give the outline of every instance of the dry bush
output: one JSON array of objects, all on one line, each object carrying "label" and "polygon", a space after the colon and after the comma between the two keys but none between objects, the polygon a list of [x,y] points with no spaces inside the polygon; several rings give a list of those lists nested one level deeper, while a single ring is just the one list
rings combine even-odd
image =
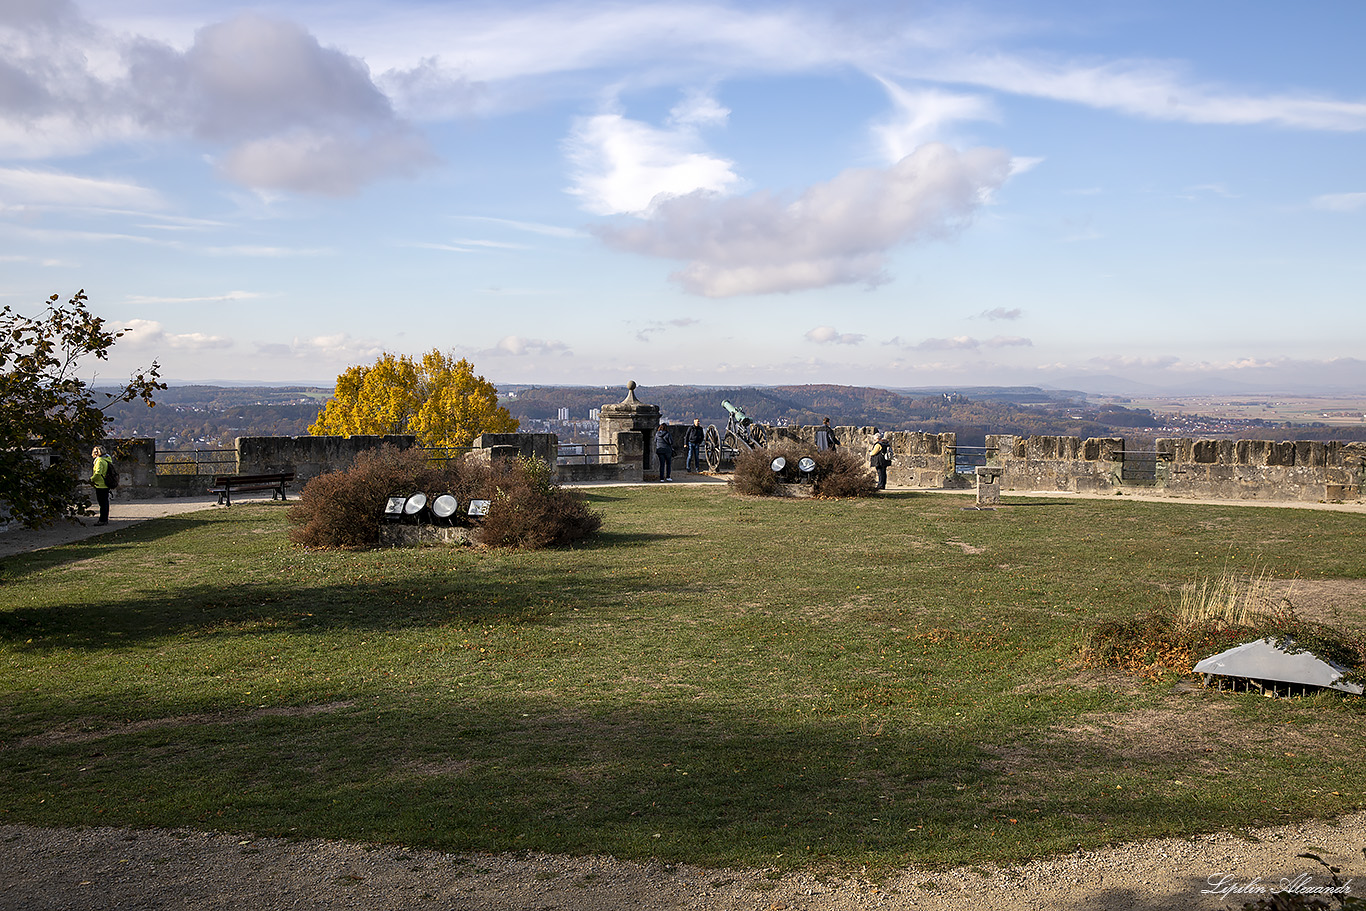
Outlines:
[{"label": "dry bush", "polygon": [[489,483],[490,509],[482,524],[480,539],[486,545],[531,549],[572,544],[592,536],[601,528],[602,516],[590,509],[580,493],[564,489],[553,481],[551,466],[539,459],[523,458],[496,465]]},{"label": "dry bush", "polygon": [[[820,451],[810,446],[794,442],[784,442],[772,446],[740,453],[736,458],[734,473],[730,483],[737,493],[756,496],[784,496],[783,484],[796,483],[804,479],[796,465],[802,457],[811,457],[817,464],[813,474],[813,496],[831,498],[873,496],[877,494],[875,473],[856,456],[844,450]],[[781,455],[786,461],[786,467],[780,472],[774,472],[771,467],[773,460]]]},{"label": "dry bush", "polygon": [[[475,462],[453,461],[436,465],[429,464],[422,450],[402,449],[385,443],[376,449],[360,453],[351,469],[322,475],[309,481],[290,510],[289,520],[293,527],[288,538],[294,543],[311,547],[371,547],[378,542],[381,517],[388,496],[423,492],[432,498],[450,492],[463,504],[488,488],[489,469]],[[466,521],[463,513],[456,513],[457,521]]]},{"label": "dry bush", "polygon": [[732,490],[742,495],[755,496],[783,496],[781,484],[789,482],[771,469],[771,463],[777,456],[783,456],[794,472],[797,461],[806,453],[797,443],[785,443],[770,447],[744,451],[737,454],[730,483]]},{"label": "dry bush", "polygon": [[1156,678],[1172,672],[1187,675],[1199,660],[1240,644],[1263,638],[1279,642],[1286,651],[1307,651],[1319,658],[1353,670],[1343,678],[1360,683],[1366,667],[1366,631],[1340,631],[1298,617],[1289,598],[1269,595],[1272,580],[1265,572],[1245,578],[1226,571],[1216,579],[1185,585],[1177,609],[1159,608],[1141,616],[1104,622],[1090,631],[1081,651],[1086,666],[1111,666],[1139,676]]},{"label": "dry bush", "polygon": [[876,474],[862,458],[842,447],[835,450],[813,452],[812,456],[817,464],[814,495],[825,498],[866,497],[878,495]]}]

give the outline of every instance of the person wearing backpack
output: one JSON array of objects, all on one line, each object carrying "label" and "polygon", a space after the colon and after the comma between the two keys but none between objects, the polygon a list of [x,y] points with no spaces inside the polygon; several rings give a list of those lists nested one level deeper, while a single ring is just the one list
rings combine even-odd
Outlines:
[{"label": "person wearing backpack", "polygon": [[102,447],[96,446],[91,453],[94,463],[90,481],[94,489],[99,507],[99,518],[95,524],[99,526],[107,525],[109,520],[111,480],[115,477],[112,460],[104,452]]},{"label": "person wearing backpack", "polygon": [[877,489],[886,490],[886,476],[887,468],[892,462],[892,449],[890,440],[886,439],[886,434],[879,432],[876,437],[876,441],[870,453],[870,464],[877,471]]}]

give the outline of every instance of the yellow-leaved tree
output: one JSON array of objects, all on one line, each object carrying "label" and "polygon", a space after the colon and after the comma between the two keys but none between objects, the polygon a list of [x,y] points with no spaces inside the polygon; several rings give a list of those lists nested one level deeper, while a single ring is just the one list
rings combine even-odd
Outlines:
[{"label": "yellow-leaved tree", "polygon": [[496,388],[481,376],[476,375],[470,362],[433,349],[416,361],[407,355],[384,354],[371,366],[353,366],[338,377],[335,391],[308,430],[311,435],[414,434],[424,446],[468,447],[479,434],[515,432],[520,424],[498,402]]}]

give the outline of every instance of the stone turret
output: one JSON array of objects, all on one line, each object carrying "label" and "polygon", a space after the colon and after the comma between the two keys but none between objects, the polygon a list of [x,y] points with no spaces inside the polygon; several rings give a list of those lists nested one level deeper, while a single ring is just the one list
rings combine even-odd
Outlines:
[{"label": "stone turret", "polygon": [[634,380],[627,383],[627,395],[621,403],[605,404],[600,408],[599,429],[599,444],[604,447],[616,446],[617,462],[638,461],[643,472],[650,469],[652,448],[649,444],[660,423],[661,412],[659,406],[642,403],[636,398],[635,391],[637,385]]}]

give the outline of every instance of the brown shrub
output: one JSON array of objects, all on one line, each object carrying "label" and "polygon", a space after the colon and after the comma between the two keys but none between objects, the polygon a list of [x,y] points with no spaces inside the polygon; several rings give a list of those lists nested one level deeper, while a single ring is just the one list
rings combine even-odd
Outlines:
[{"label": "brown shrub", "polygon": [[801,455],[794,444],[742,451],[737,454],[730,483],[732,490],[743,495],[752,496],[773,496],[782,495],[780,484],[785,481],[771,469],[772,460],[781,455],[794,467]]},{"label": "brown shrub", "polygon": [[602,516],[589,508],[580,493],[562,488],[553,480],[551,467],[542,460],[524,458],[496,465],[489,483],[490,509],[482,524],[480,539],[487,545],[531,549],[572,544],[594,535],[601,527]]},{"label": "brown shrub", "polygon": [[878,492],[875,472],[862,459],[842,447],[836,450],[818,451],[812,454],[817,464],[814,495],[825,498],[863,497],[876,496]]},{"label": "brown shrub", "polygon": [[[736,456],[734,473],[731,480],[732,489],[741,494],[756,496],[782,496],[784,491],[781,485],[800,481],[804,479],[797,465],[801,458],[810,456],[817,464],[813,474],[813,492],[814,496],[831,498],[873,496],[877,494],[875,474],[856,456],[843,450],[822,451],[797,442],[784,442],[769,447],[742,452]],[[774,472],[771,467],[773,460],[780,456],[786,460],[786,467],[780,472]]]},{"label": "brown shrub", "polygon": [[[436,466],[429,464],[422,450],[399,448],[386,443],[379,448],[359,454],[351,469],[323,475],[308,481],[288,515],[293,526],[288,537],[293,543],[313,547],[335,546],[344,547],[374,546],[378,541],[380,520],[388,496],[423,492],[432,498],[450,492],[463,504],[488,488],[488,468],[474,462],[452,461]],[[457,513],[456,520],[462,524],[469,524],[463,513]]]}]

